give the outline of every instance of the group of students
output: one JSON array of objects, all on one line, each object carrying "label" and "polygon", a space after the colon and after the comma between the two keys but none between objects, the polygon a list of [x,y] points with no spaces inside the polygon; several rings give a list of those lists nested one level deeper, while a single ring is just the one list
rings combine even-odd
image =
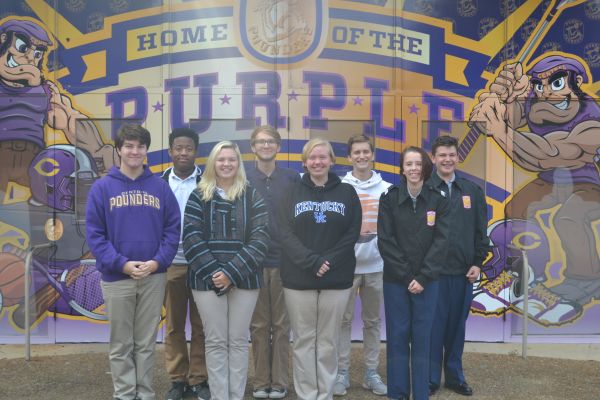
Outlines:
[{"label": "group of students", "polygon": [[[458,161],[456,140],[446,135],[437,139],[432,148],[435,173],[428,153],[417,147],[407,147],[400,156],[401,183],[390,186],[372,167],[374,152],[372,140],[360,134],[348,141],[348,159],[353,168],[342,179],[330,171],[336,157],[329,141],[311,138],[303,147],[302,160],[305,174],[277,166],[276,159],[282,139],[272,126],[256,127],[250,138],[257,164],[246,172],[238,146],[229,140],[217,143],[210,152],[203,173],[195,164],[199,136],[188,128],[175,129],[169,136],[169,153],[174,163],[160,178],[152,174],[144,162],[150,142],[150,133],[142,126],[126,124],[120,128],[115,143],[122,162],[92,186],[87,205],[87,238],[100,273],[110,327],[109,357],[115,400],[155,399],[152,384],[155,340],[163,302],[166,308],[165,358],[171,385],[166,398],[173,400],[192,394],[199,399],[228,400],[243,399],[247,378],[249,347],[247,333],[250,327],[254,365],[253,398],[284,398],[288,393],[288,362],[291,330],[293,341],[293,384],[298,399],[319,400],[345,394],[349,384],[351,333],[355,296],[361,296],[365,367],[363,387],[392,399],[409,399],[424,400],[439,389],[443,368],[446,386],[459,394],[473,394],[463,375],[462,360],[466,322],[472,297],[472,284],[477,278],[488,248],[486,206],[483,192],[477,185],[454,174]],[[387,345],[387,387],[378,373],[382,298],[385,310]],[[185,332],[189,304],[191,332],[189,355]]]}]

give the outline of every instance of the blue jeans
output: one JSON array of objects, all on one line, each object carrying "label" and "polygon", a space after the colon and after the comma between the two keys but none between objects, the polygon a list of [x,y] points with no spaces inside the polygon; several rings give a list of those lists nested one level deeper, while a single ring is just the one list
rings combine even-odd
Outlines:
[{"label": "blue jeans", "polygon": [[410,396],[412,383],[413,400],[425,400],[429,398],[429,367],[431,332],[439,287],[439,282],[435,281],[426,285],[423,292],[419,294],[411,294],[405,285],[396,283],[384,282],[384,295],[387,341],[387,364],[388,398],[396,398],[403,396]]},{"label": "blue jeans", "polygon": [[436,310],[432,333],[430,365],[430,382],[440,387],[442,364],[444,369],[445,382],[452,384],[465,383],[462,361],[465,337],[466,322],[473,296],[473,286],[464,275],[441,275],[439,282],[439,298]]}]

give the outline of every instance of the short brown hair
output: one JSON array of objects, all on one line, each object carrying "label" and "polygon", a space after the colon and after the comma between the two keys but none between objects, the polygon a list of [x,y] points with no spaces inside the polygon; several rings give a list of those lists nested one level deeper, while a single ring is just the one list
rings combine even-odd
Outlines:
[{"label": "short brown hair", "polygon": [[458,152],[458,140],[455,138],[451,136],[447,135],[441,135],[436,138],[432,146],[432,154],[435,155],[439,147],[454,147]]},{"label": "short brown hair", "polygon": [[347,154],[350,155],[352,149],[352,145],[356,143],[368,143],[372,153],[373,151],[374,153],[374,148],[373,144],[372,139],[363,134],[352,135],[348,140],[347,145]]},{"label": "short brown hair", "polygon": [[276,140],[276,141],[278,145],[281,141],[281,137],[278,131],[273,126],[269,125],[263,125],[256,128],[255,128],[251,135],[251,143],[254,144],[257,135],[262,132],[267,134]]},{"label": "short brown hair", "polygon": [[150,132],[139,124],[126,123],[121,126],[118,131],[117,136],[115,139],[115,144],[116,148],[120,150],[123,145],[125,140],[136,140],[141,144],[146,145],[146,149],[150,147],[151,139]]}]

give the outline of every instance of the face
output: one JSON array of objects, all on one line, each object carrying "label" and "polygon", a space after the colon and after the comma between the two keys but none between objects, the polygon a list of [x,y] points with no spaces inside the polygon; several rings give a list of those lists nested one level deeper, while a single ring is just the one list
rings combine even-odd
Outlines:
[{"label": "face", "polygon": [[372,151],[369,143],[365,142],[353,143],[348,158],[349,162],[350,162],[355,170],[362,171],[370,171],[372,166],[373,157],[374,155]]},{"label": "face", "polygon": [[215,171],[217,179],[222,180],[233,180],[237,173],[239,166],[239,162],[235,150],[230,148],[222,148],[218,154],[215,161]]},{"label": "face", "polygon": [[402,166],[403,175],[404,175],[409,183],[413,184],[417,184],[422,182],[422,158],[420,153],[410,151],[405,154]]},{"label": "face", "polygon": [[453,175],[457,165],[459,161],[456,147],[452,146],[441,146],[436,149],[436,152],[433,157],[433,163],[435,164],[437,171],[440,176],[449,178]]},{"label": "face", "polygon": [[130,169],[134,170],[140,168],[142,168],[147,154],[147,146],[143,144],[136,140],[125,140],[120,150],[118,150],[118,153],[121,158],[121,166],[125,166]]},{"label": "face", "polygon": [[196,148],[194,142],[191,138],[187,137],[178,137],[174,139],[172,146],[169,150],[169,154],[173,161],[174,168],[179,171],[185,171],[193,169],[195,161]]},{"label": "face", "polygon": [[[47,49],[43,42],[23,34],[18,33],[13,35],[12,42],[5,53],[0,56],[0,78],[6,84],[14,87],[37,86],[41,85],[42,73],[38,67],[39,63]],[[0,35],[0,43],[4,44],[8,39],[8,35],[4,33]]]},{"label": "face", "polygon": [[274,160],[277,154],[280,149],[280,145],[277,143],[276,139],[268,134],[263,132],[259,132],[256,136],[253,142],[251,147],[253,152],[257,158],[261,161],[270,161]]},{"label": "face", "polygon": [[308,155],[308,157],[305,163],[305,167],[312,178],[326,178],[333,163],[327,146],[319,145],[314,147]]},{"label": "face", "polygon": [[[532,104],[529,117],[535,124],[554,123],[563,124],[570,121],[578,114],[581,105],[577,96],[569,85],[569,72],[561,70],[546,78],[542,79],[531,79],[532,88],[536,101]],[[576,78],[577,85],[580,85],[584,79],[579,74]]]}]

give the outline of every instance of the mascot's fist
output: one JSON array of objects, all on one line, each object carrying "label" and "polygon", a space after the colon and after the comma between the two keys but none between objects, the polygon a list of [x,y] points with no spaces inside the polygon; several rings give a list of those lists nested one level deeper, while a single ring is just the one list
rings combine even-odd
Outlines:
[{"label": "mascot's fist", "polygon": [[521,63],[506,64],[490,86],[490,92],[497,94],[501,101],[507,103],[511,103],[518,97],[524,96],[526,94],[529,87],[529,77],[523,74],[523,68]]}]

